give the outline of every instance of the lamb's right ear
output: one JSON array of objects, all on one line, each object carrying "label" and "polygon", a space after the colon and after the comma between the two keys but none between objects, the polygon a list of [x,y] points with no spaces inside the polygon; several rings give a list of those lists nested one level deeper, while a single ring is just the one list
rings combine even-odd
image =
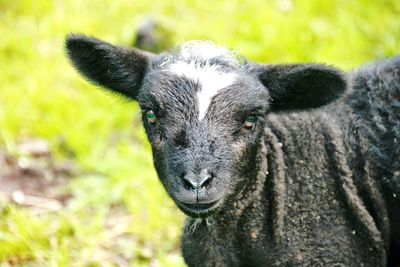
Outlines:
[{"label": "lamb's right ear", "polygon": [[66,47],[68,55],[77,70],[90,80],[96,84],[107,88],[113,91],[128,97],[132,99],[136,99],[150,60],[154,55],[140,50],[129,48],[118,47],[97,39],[78,34],[69,34],[66,40]]}]

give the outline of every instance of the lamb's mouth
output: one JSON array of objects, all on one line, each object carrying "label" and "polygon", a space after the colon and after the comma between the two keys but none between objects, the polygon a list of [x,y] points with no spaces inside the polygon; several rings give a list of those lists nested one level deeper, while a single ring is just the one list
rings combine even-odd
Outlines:
[{"label": "lamb's mouth", "polygon": [[211,202],[203,203],[188,203],[180,202],[178,205],[186,214],[192,217],[206,217],[212,213],[219,206],[220,200],[221,199],[217,199],[217,200]]}]

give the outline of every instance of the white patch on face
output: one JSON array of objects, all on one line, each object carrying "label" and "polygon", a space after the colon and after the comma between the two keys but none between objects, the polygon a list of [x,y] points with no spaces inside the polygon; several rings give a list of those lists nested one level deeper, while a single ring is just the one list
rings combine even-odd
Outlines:
[{"label": "white patch on face", "polygon": [[193,80],[199,83],[200,87],[199,91],[197,95],[199,103],[199,120],[201,121],[204,117],[212,99],[218,92],[220,90],[234,84],[237,78],[237,74],[233,73],[225,73],[218,70],[218,66],[214,65],[207,65],[201,66],[197,65],[194,61],[187,62],[179,61],[174,63],[169,66],[168,70],[179,76],[182,76]]}]

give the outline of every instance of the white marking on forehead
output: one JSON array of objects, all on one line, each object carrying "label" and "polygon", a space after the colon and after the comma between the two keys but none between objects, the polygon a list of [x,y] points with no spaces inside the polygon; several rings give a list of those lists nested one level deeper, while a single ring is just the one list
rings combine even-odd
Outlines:
[{"label": "white marking on forehead", "polygon": [[233,84],[236,80],[238,74],[232,72],[228,73],[221,72],[216,65],[212,65],[206,64],[204,66],[200,66],[193,61],[187,62],[179,61],[174,63],[169,66],[168,70],[179,76],[183,76],[187,78],[191,79],[199,83],[200,87],[197,95],[199,103],[199,120],[203,119],[210,104],[211,100],[220,90],[229,86]]}]

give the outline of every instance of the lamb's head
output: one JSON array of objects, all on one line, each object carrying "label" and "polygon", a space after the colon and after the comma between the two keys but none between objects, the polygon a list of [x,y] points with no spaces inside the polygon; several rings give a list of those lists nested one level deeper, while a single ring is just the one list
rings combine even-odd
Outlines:
[{"label": "lamb's head", "polygon": [[76,68],[91,81],[139,102],[142,111],[143,123],[153,149],[154,163],[160,179],[169,194],[180,208],[187,214],[194,217],[205,217],[216,211],[240,192],[257,169],[256,157],[265,124],[266,115],[270,112],[292,111],[322,106],[338,98],[346,89],[346,82],[342,73],[334,69],[319,65],[257,65],[238,58],[235,54],[206,42],[193,42],[185,44],[172,52],[155,55],[133,49],[117,47],[96,39],[78,35],[70,35],[67,40],[67,51]]}]

